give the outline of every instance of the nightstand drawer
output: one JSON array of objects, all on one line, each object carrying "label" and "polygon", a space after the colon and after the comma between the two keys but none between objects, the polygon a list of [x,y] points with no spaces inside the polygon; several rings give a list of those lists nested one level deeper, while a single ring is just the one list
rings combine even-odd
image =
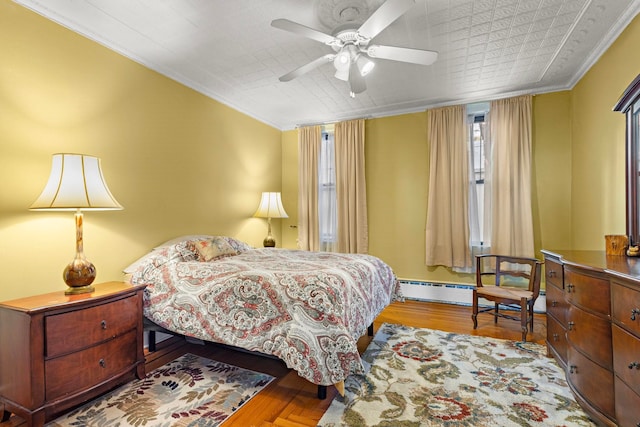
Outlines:
[{"label": "nightstand drawer", "polygon": [[45,317],[45,341],[46,345],[45,356],[50,358],[76,351],[115,337],[135,328],[139,322],[138,299],[136,295],[109,303],[82,310],[73,311],[65,313]]},{"label": "nightstand drawer", "polygon": [[45,375],[46,379],[45,390],[46,401],[51,401],[63,397],[67,394],[82,391],[108,380],[115,376],[128,370],[136,361],[137,331],[133,330],[124,335],[96,346],[72,354],[49,360],[45,362]]}]

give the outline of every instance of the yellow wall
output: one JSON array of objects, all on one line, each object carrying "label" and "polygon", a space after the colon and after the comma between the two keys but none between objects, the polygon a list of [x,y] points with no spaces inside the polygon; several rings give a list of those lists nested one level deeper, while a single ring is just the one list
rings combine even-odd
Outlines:
[{"label": "yellow wall", "polygon": [[574,249],[604,250],[604,234],[625,234],[625,154],[624,150],[625,124],[624,115],[611,110],[626,88],[640,72],[640,55],[638,55],[638,40],[640,40],[640,16],[638,16],[572,90],[572,209],[571,223]]},{"label": "yellow wall", "polygon": [[[554,93],[538,95],[533,98],[533,121],[532,138],[533,160],[532,177],[533,183],[532,194],[533,198],[534,240],[536,251],[543,249],[570,249],[572,244],[571,223],[571,187],[572,179],[571,146],[570,91],[563,91]],[[537,251],[537,256],[541,258],[541,254]]]},{"label": "yellow wall", "polygon": [[[0,300],[64,289],[61,273],[74,254],[75,240],[73,212],[30,212],[28,208],[43,188],[49,173],[52,154],[58,152],[80,152],[102,157],[103,172],[113,194],[124,207],[123,211],[85,213],[84,240],[85,255],[97,266],[97,282],[121,279],[121,269],[158,243],[181,234],[198,233],[224,234],[237,237],[259,247],[267,231],[266,219],[250,218],[257,207],[261,191],[280,191],[282,177],[281,132],[183,86],[7,0],[0,0],[0,201]],[[274,237],[280,239],[280,222],[274,219]]]},{"label": "yellow wall", "polygon": [[[176,235],[201,232],[232,235],[260,247],[266,232],[266,220],[251,218],[262,191],[281,190],[288,219],[273,220],[274,235],[282,247],[296,248],[297,200],[297,132],[276,130],[191,90],[31,12],[7,0],[0,0],[0,245],[0,300],[62,289],[61,271],[74,255],[73,214],[33,212],[27,210],[42,189],[49,172],[52,153],[59,152],[83,152],[101,157],[108,185],[125,210],[112,212],[90,212],[85,215],[85,253],[98,268],[97,282],[121,279],[121,269],[157,244]],[[640,17],[635,20],[573,90],[535,96],[533,105],[534,195],[534,226],[536,249],[604,249],[603,235],[624,233],[624,116],[610,111],[616,100],[640,69],[640,59],[633,44],[640,38]],[[449,282],[472,282],[470,277],[424,266],[424,233],[428,180],[428,158],[426,112],[366,120],[366,157],[370,252],[388,262],[401,278]]]}]

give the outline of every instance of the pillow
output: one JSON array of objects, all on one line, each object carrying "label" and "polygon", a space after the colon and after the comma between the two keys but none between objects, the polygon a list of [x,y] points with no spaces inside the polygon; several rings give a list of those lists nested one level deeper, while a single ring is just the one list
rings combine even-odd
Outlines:
[{"label": "pillow", "polygon": [[209,239],[214,236],[208,235],[183,235],[185,236],[180,236],[169,240],[159,245],[154,247],[153,250],[163,249],[168,246],[172,246],[179,243],[191,240],[204,239]]},{"label": "pillow", "polygon": [[224,240],[225,241],[230,245],[239,253],[245,252],[246,251],[252,249],[252,247],[246,243],[244,242],[231,237],[225,236],[215,236],[214,239]]},{"label": "pillow", "polygon": [[135,272],[146,266],[151,265],[159,267],[169,262],[176,261],[176,262],[196,260],[198,255],[189,245],[190,241],[182,241],[171,245],[154,248],[151,252],[149,252],[122,270],[126,274],[130,274]]},{"label": "pillow", "polygon": [[196,253],[198,261],[207,262],[215,260],[223,257],[236,255],[240,252],[229,243],[225,238],[216,237],[209,239],[194,240],[190,242],[191,249]]}]

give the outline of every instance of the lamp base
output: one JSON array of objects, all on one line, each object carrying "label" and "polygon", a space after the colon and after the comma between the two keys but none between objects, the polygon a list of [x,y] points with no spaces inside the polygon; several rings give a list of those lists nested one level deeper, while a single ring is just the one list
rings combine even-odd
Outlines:
[{"label": "lamp base", "polygon": [[263,246],[266,247],[274,247],[276,246],[276,242],[274,238],[270,235],[268,235],[263,241]]},{"label": "lamp base", "polygon": [[87,293],[91,293],[95,291],[95,287],[92,285],[89,285],[85,286],[73,287],[69,287],[65,290],[64,294],[67,295],[74,295]]},{"label": "lamp base", "polygon": [[85,258],[80,257],[76,257],[72,262],[68,264],[63,273],[63,278],[65,282],[69,287],[65,292],[66,295],[82,294],[83,293],[93,292],[96,289],[90,284],[95,280],[96,274],[95,266]]}]

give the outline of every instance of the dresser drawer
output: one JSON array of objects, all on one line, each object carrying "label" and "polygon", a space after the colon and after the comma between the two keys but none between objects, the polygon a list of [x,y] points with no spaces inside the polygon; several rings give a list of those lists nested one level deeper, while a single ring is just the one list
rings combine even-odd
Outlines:
[{"label": "dresser drawer", "polygon": [[640,337],[640,291],[623,286],[614,282],[611,286],[612,300],[612,319],[619,324],[623,325],[628,329]]},{"label": "dresser drawer", "polygon": [[547,316],[547,343],[549,347],[553,348],[556,354],[561,360],[562,364],[566,366],[567,356],[567,349],[566,332],[563,326],[551,316]]},{"label": "dresser drawer", "polygon": [[640,394],[640,339],[618,327],[613,325],[613,346],[616,350],[614,357],[614,370],[617,376],[621,378],[625,383],[637,393]]},{"label": "dresser drawer", "polygon": [[556,319],[564,326],[566,327],[566,319],[568,307],[563,290],[559,288],[554,285],[548,285],[546,289],[546,301],[547,313],[551,315]]},{"label": "dresser drawer", "polygon": [[610,287],[609,280],[580,273],[568,268],[565,271],[565,294],[569,303],[575,304],[589,310],[608,316],[610,315]]},{"label": "dresser drawer", "polygon": [[632,390],[618,378],[615,378],[615,392],[616,400],[615,405],[617,426],[621,427],[636,427],[640,425],[640,396],[632,391]]},{"label": "dresser drawer", "polygon": [[127,331],[136,328],[139,320],[138,297],[134,296],[117,300],[111,303],[80,310],[45,317],[45,356],[51,358],[85,348],[122,334]]},{"label": "dresser drawer", "polygon": [[578,348],[595,362],[608,369],[612,369],[611,323],[606,319],[593,315],[571,305],[569,309],[567,328],[567,340],[569,344]]},{"label": "dresser drawer", "polygon": [[132,330],[124,335],[99,345],[72,354],[49,360],[45,362],[45,376],[46,380],[45,389],[46,400],[50,401],[61,398],[70,393],[77,393],[108,380],[115,376],[128,370],[135,364],[137,356],[137,330]]},{"label": "dresser drawer", "polygon": [[552,284],[561,289],[562,289],[564,280],[563,273],[563,268],[561,264],[557,262],[553,261],[549,259],[545,259],[545,284]]},{"label": "dresser drawer", "polygon": [[596,364],[569,345],[568,348],[568,355],[567,378],[579,394],[583,398],[605,415],[613,419],[614,415],[614,378],[612,372]]}]

